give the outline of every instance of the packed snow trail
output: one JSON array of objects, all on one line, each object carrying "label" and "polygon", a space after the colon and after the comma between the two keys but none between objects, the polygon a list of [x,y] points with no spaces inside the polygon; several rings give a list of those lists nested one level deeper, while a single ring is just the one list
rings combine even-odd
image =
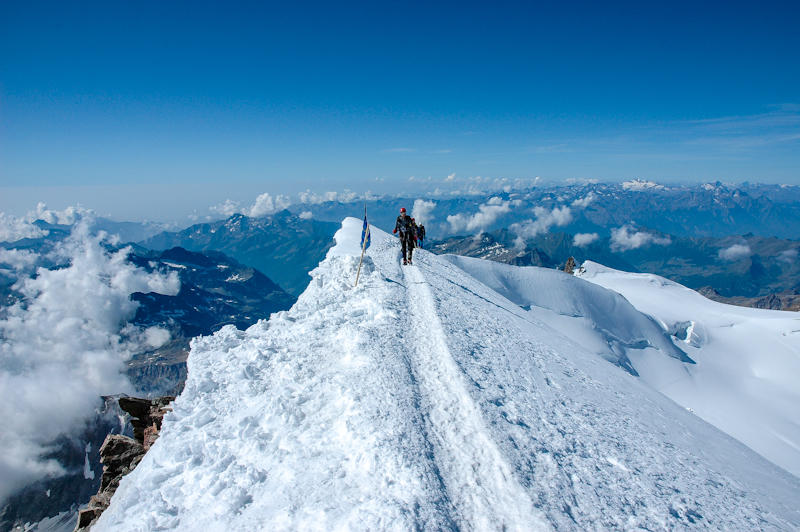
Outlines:
[{"label": "packed snow trail", "polygon": [[443,474],[448,496],[454,506],[462,528],[516,530],[533,530],[545,527],[534,511],[531,500],[515,479],[510,468],[483,426],[483,418],[463,384],[463,374],[456,365],[447,347],[444,333],[438,318],[429,289],[420,270],[414,266],[403,267],[407,293],[409,329],[411,336],[411,367],[422,391],[428,431],[434,441],[433,446],[438,467]]},{"label": "packed snow trail", "polygon": [[[361,220],[347,219],[336,236],[337,244],[314,272],[309,286],[290,311],[277,313],[242,332],[232,327],[193,341],[186,387],[163,422],[162,435],[133,472],[125,478],[94,530],[482,530],[555,528],[561,530],[626,529],[673,529],[788,530],[800,528],[800,481],[571,339],[572,331],[541,320],[542,313],[522,308],[444,258],[418,250],[413,267],[401,267],[397,240],[375,228],[358,287],[353,287],[360,251]],[[579,291],[585,282],[571,277]]]}]

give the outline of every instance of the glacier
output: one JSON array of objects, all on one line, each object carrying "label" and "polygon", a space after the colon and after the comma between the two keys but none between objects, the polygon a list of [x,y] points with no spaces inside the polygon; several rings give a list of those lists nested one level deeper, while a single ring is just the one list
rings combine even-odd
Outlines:
[{"label": "glacier", "polygon": [[232,326],[192,341],[187,384],[163,422],[161,437],[121,485],[93,530],[415,530],[419,529],[510,530],[662,529],[691,528],[783,530],[800,528],[800,480],[653,387],[653,373],[660,367],[692,369],[702,365],[700,351],[691,346],[691,325],[671,332],[658,314],[637,311],[636,301],[589,280],[537,268],[526,269],[417,251],[414,266],[400,266],[398,241],[375,227],[357,288],[353,286],[360,253],[361,220],[346,218],[335,236],[336,241],[294,306],[242,331]]},{"label": "glacier", "polygon": [[699,363],[693,366],[685,366],[663,358],[634,358],[634,365],[650,385],[795,475],[800,477],[800,316],[794,312],[737,307],[712,301],[681,285],[653,274],[635,274],[618,271],[587,260],[580,274],[581,278],[621,294],[639,310],[659,322],[663,329],[672,332],[685,352]]}]

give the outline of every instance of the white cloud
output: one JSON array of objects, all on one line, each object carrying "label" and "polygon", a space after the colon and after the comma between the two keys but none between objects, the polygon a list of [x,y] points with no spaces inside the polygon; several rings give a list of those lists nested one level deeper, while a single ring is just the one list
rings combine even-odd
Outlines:
[{"label": "white cloud", "polygon": [[445,178],[445,182],[451,182],[455,179],[456,175],[455,173],[451,173]]},{"label": "white cloud", "polygon": [[152,349],[156,349],[164,345],[169,341],[171,336],[169,330],[156,326],[148,327],[144,332],[144,339],[147,346]]},{"label": "white cloud", "polygon": [[25,238],[39,238],[47,235],[49,231],[43,230],[24,219],[20,218],[0,212],[0,242],[13,242]]},{"label": "white cloud", "polygon": [[598,240],[600,236],[596,233],[579,233],[574,235],[573,241],[573,245],[579,247],[583,247],[588,245]]},{"label": "white cloud", "polygon": [[499,197],[495,196],[496,197],[492,197],[487,201],[487,205],[501,205],[503,204],[503,200]]},{"label": "white cloud", "polygon": [[298,216],[300,219],[307,220],[311,219],[312,217],[313,216],[311,211],[302,211]]},{"label": "white cloud", "polygon": [[621,227],[611,230],[611,247],[612,251],[623,251],[635,249],[649,245],[669,245],[672,240],[668,237],[661,237],[654,234],[641,231],[635,231],[630,227],[626,225]]},{"label": "white cloud", "polygon": [[591,192],[583,198],[576,199],[572,202],[572,206],[578,208],[585,208],[591,203],[595,200],[595,196],[593,192]]},{"label": "white cloud", "polygon": [[291,203],[288,197],[283,195],[277,195],[274,199],[270,194],[265,192],[258,196],[252,206],[245,212],[251,217],[260,217],[270,215],[287,208]]},{"label": "white cloud", "polygon": [[792,249],[788,249],[781,252],[779,254],[777,257],[778,260],[789,263],[793,263],[797,260],[798,256],[798,251],[797,247]]},{"label": "white cloud", "polygon": [[525,238],[532,238],[540,234],[546,233],[554,226],[563,226],[569,224],[572,220],[572,214],[571,209],[567,206],[556,207],[551,210],[540,206],[534,207],[535,220],[528,220],[518,223],[512,224],[509,229],[518,235],[516,243],[519,248]]},{"label": "white cloud", "polygon": [[432,201],[428,201],[421,199],[416,199],[414,202],[411,215],[415,218],[417,224],[423,224],[432,222],[434,219],[432,212],[436,205],[436,203]]},{"label": "white cloud", "polygon": [[751,248],[746,244],[735,244],[727,248],[720,250],[718,254],[719,258],[726,261],[735,261],[750,256],[751,252]]},{"label": "white cloud", "polygon": [[[56,475],[63,472],[59,463],[42,458],[52,441],[60,436],[82,428],[84,420],[94,412],[101,395],[133,390],[124,374],[126,360],[147,342],[148,334],[127,323],[133,316],[137,307],[130,294],[137,291],[176,294],[179,288],[178,275],[149,274],[126,261],[129,248],[109,254],[101,244],[102,236],[91,236],[86,221],[75,226],[71,236],[59,244],[48,260],[59,261],[64,266],[53,270],[39,268],[35,277],[20,279],[14,287],[24,299],[8,308],[0,324],[0,416],[4,424],[0,437],[0,502],[19,488],[46,475]],[[163,334],[150,332],[151,341],[163,339]]]},{"label": "white cloud", "polygon": [[510,212],[510,201],[502,201],[500,198],[494,197],[489,199],[487,203],[479,206],[479,211],[471,216],[460,213],[456,215],[448,215],[447,220],[452,232],[469,231],[484,231],[502,215]]},{"label": "white cloud", "polygon": [[225,201],[219,204],[210,207],[210,210],[223,216],[228,217],[234,214],[239,213],[242,211],[241,207],[239,203],[231,200],[227,198]]},{"label": "white cloud", "polygon": [[319,194],[307,189],[307,190],[298,194],[301,203],[314,205],[326,202],[340,202],[345,203],[357,200],[362,198],[367,199],[374,198],[369,191],[363,196],[349,190],[345,190],[342,192],[330,191]]},{"label": "white cloud", "polygon": [[228,199],[221,203],[210,207],[211,211],[226,217],[239,213],[243,214],[250,217],[258,217],[267,216],[284,209],[291,205],[291,200],[286,196],[282,195],[278,195],[273,198],[270,194],[265,192],[259,195],[251,206],[247,207],[243,207],[239,202]]},{"label": "white cloud", "polygon": [[10,249],[0,248],[0,264],[8,265],[17,271],[21,271],[32,268],[38,259],[38,255],[32,251],[26,250]]},{"label": "white cloud", "polygon": [[50,224],[73,225],[84,219],[90,221],[94,219],[95,215],[94,211],[78,206],[70,206],[61,211],[48,209],[44,202],[39,202],[34,210],[30,211],[23,217],[17,217],[0,212],[0,242],[13,242],[25,238],[40,238],[48,235],[49,231],[37,227],[33,222],[40,220]]},{"label": "white cloud", "polygon": [[53,210],[48,209],[44,202],[39,202],[35,211],[28,212],[27,217],[29,221],[42,220],[51,224],[72,225],[85,218],[93,219],[95,215],[94,211],[78,206],[70,206],[61,211]]}]

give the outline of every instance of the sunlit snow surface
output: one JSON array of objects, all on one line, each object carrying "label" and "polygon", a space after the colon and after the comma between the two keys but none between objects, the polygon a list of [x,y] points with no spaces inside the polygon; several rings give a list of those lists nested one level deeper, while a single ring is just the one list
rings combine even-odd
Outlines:
[{"label": "sunlit snow surface", "polygon": [[[800,526],[800,481],[668,399],[620,366],[623,354],[635,362],[633,351],[685,365],[650,319],[637,318],[639,330],[625,331],[609,319],[598,334],[624,336],[609,354],[589,345],[585,301],[571,314],[533,306],[529,312],[446,258],[417,251],[413,267],[400,266],[398,241],[375,228],[358,288],[353,287],[358,260],[361,220],[346,219],[328,258],[314,271],[312,283],[290,311],[279,313],[243,332],[230,327],[193,342],[186,388],[164,421],[162,435],[136,470],[125,479],[94,530],[182,530],[491,529],[528,530],[555,528],[566,530],[706,527],[725,529],[792,529]],[[557,273],[570,285],[596,288],[583,280]]]},{"label": "sunlit snow surface", "polygon": [[656,318],[665,330],[673,330],[680,338],[676,340],[697,364],[688,366],[663,358],[633,358],[634,365],[644,379],[662,392],[794,474],[800,476],[800,313],[738,307],[714,302],[683,286],[653,274],[632,274],[612,269],[587,261],[582,278],[620,293],[642,312]]}]

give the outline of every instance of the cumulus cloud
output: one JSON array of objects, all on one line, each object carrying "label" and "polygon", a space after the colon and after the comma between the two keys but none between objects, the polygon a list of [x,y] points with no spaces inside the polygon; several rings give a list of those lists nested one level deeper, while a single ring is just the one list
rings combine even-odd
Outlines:
[{"label": "cumulus cloud", "polygon": [[291,203],[288,197],[283,195],[278,195],[274,198],[268,193],[263,193],[257,197],[254,204],[247,210],[247,214],[252,217],[258,217],[270,215],[287,208]]},{"label": "cumulus cloud", "polygon": [[13,242],[25,238],[39,238],[47,235],[49,231],[43,230],[30,222],[30,221],[0,212],[0,242]]},{"label": "cumulus cloud", "polygon": [[444,181],[447,182],[451,182],[455,179],[456,175],[455,173],[451,173],[446,177]]},{"label": "cumulus cloud", "polygon": [[257,197],[252,205],[248,206],[243,206],[238,202],[228,199],[221,203],[210,207],[211,211],[226,217],[239,213],[252,217],[258,217],[267,216],[279,211],[285,209],[291,205],[290,199],[284,195],[276,195],[273,199],[273,196],[266,192],[261,194]]},{"label": "cumulus cloud", "polygon": [[744,258],[749,257],[751,253],[751,248],[746,244],[735,244],[727,248],[721,249],[718,254],[719,258],[726,261],[735,261]]},{"label": "cumulus cloud", "polygon": [[672,240],[668,237],[663,237],[642,231],[637,231],[626,225],[621,227],[611,230],[611,247],[612,251],[625,251],[635,249],[649,245],[669,245]]},{"label": "cumulus cloud", "polygon": [[48,209],[44,202],[39,202],[35,210],[28,213],[27,218],[32,221],[37,220],[42,220],[50,224],[73,225],[83,219],[93,219],[95,215],[94,211],[78,206],[70,206],[61,211]]},{"label": "cumulus cloud", "polygon": [[143,338],[145,345],[151,349],[156,349],[161,347],[169,341],[171,337],[169,330],[156,326],[151,326],[143,331]]},{"label": "cumulus cloud", "polygon": [[481,204],[477,213],[472,215],[468,215],[461,213],[454,215],[448,215],[447,220],[452,232],[469,231],[476,231],[480,232],[484,231],[502,215],[508,213],[511,209],[509,201],[505,201],[498,197],[492,197],[485,204]]},{"label": "cumulus cloud", "polygon": [[239,213],[242,211],[240,204],[229,199],[226,199],[225,201],[219,204],[209,207],[211,211],[226,217],[228,217],[234,214]]},{"label": "cumulus cloud", "polygon": [[572,206],[578,208],[585,208],[591,203],[595,200],[595,196],[593,192],[590,192],[588,195],[582,198],[575,199],[572,203]]},{"label": "cumulus cloud", "polygon": [[33,223],[40,220],[49,224],[58,225],[73,225],[84,219],[91,224],[95,217],[94,211],[78,206],[70,206],[61,211],[49,209],[44,202],[38,202],[35,209],[30,211],[23,217],[17,217],[0,212],[0,242],[13,242],[25,238],[39,238],[47,236],[50,232],[37,226]]},{"label": "cumulus cloud", "polygon": [[302,211],[298,216],[300,219],[307,220],[311,219],[312,217],[313,216],[311,211]]},{"label": "cumulus cloud", "polygon": [[0,416],[4,424],[0,437],[0,503],[11,493],[44,476],[64,473],[61,465],[51,459],[42,458],[56,438],[81,428],[87,417],[92,415],[101,395],[133,390],[124,374],[125,362],[131,355],[147,346],[165,342],[165,333],[153,328],[144,331],[128,323],[135,313],[138,304],[129,298],[132,292],[155,292],[171,295],[177,294],[180,285],[177,274],[148,273],[127,261],[129,248],[114,252],[107,251],[102,244],[103,235],[92,236],[86,222],[80,222],[73,229],[71,236],[59,244],[47,259],[61,266],[52,270],[39,268],[34,277],[20,278],[14,287],[23,299],[6,309],[0,323]]},{"label": "cumulus cloud", "polygon": [[0,265],[10,266],[14,271],[21,271],[32,268],[36,262],[39,255],[29,250],[10,249],[0,248]]},{"label": "cumulus cloud", "polygon": [[798,248],[788,249],[780,252],[777,258],[781,261],[786,262],[791,264],[797,261],[798,255]]},{"label": "cumulus cloud", "polygon": [[512,224],[509,229],[517,235],[516,245],[519,247],[524,244],[524,239],[531,238],[547,232],[554,226],[563,226],[569,224],[573,219],[570,207],[566,206],[555,207],[551,210],[544,207],[538,206],[534,208],[535,220],[528,220],[518,223]]},{"label": "cumulus cloud", "polygon": [[418,224],[431,223],[434,219],[432,212],[436,205],[435,201],[429,201],[421,199],[415,199],[412,209],[412,215]]},{"label": "cumulus cloud", "polygon": [[319,194],[310,190],[307,190],[298,194],[301,203],[314,205],[326,202],[340,202],[345,203],[364,198],[368,200],[373,198],[369,192],[362,196],[349,190],[345,190],[341,192],[330,191]]},{"label": "cumulus cloud", "polygon": [[574,235],[573,241],[573,245],[579,247],[583,247],[588,245],[598,240],[600,236],[596,233],[579,233]]}]

